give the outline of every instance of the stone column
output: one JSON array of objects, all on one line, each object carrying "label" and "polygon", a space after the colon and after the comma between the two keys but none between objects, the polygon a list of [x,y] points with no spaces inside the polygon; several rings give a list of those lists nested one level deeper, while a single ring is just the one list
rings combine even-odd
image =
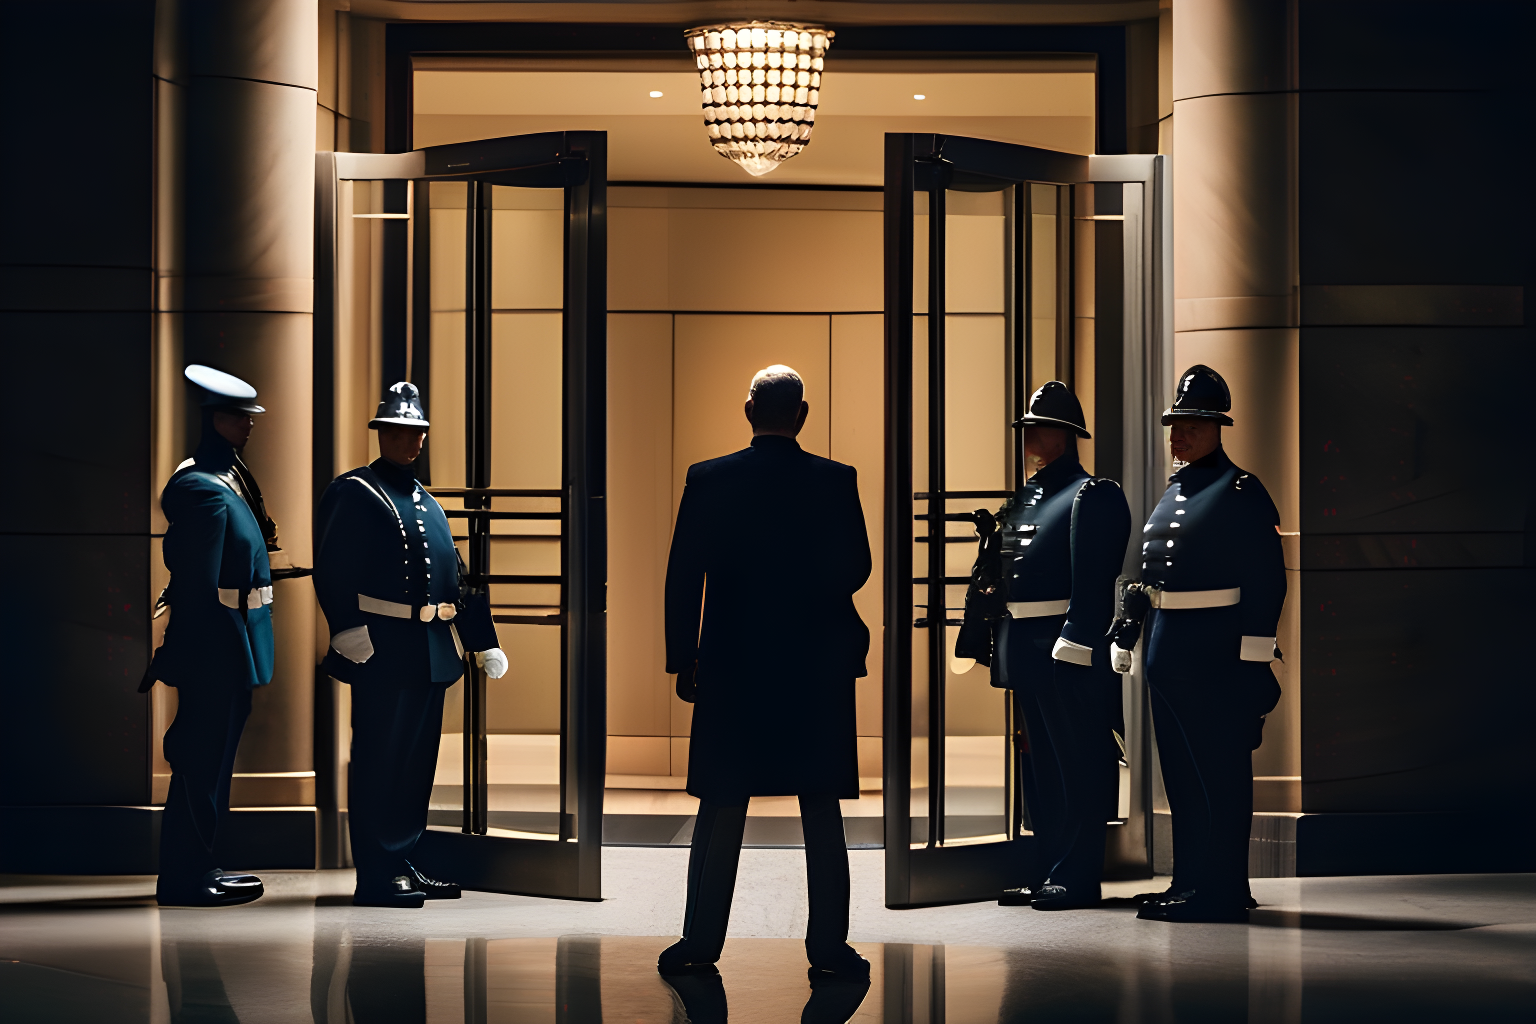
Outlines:
[{"label": "stone column", "polygon": [[[312,353],[314,152],[318,75],[317,0],[195,0],[184,5],[186,64],[184,351],[186,360],[206,363],[251,381],[268,413],[260,418],[246,455],[280,531],[279,543],[296,565],[312,565]],[[272,685],[258,691],[237,761],[236,774],[311,771],[315,609],[312,585],[308,579],[277,583],[274,607],[277,665]],[[313,779],[236,779],[234,805],[314,804]]]},{"label": "stone column", "polygon": [[[1264,744],[1254,759],[1256,777],[1300,776],[1300,688],[1302,656],[1296,618],[1302,587],[1298,561],[1299,481],[1296,131],[1297,97],[1293,71],[1294,0],[1179,0],[1173,14],[1173,180],[1174,202],[1175,373],[1198,361],[1218,369],[1232,388],[1236,426],[1224,430],[1225,449],[1237,464],[1259,476],[1279,507],[1286,544],[1290,588],[1279,641],[1286,658],[1278,673],[1284,696],[1267,723]],[[1299,785],[1259,784],[1262,810],[1299,810]]]}]

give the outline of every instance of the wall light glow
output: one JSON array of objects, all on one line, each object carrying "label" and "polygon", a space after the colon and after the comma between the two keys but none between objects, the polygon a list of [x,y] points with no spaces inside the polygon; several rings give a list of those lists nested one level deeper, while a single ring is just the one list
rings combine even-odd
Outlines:
[{"label": "wall light glow", "polygon": [[658,90],[652,90],[648,93],[650,98],[663,98],[663,92]]},{"label": "wall light glow", "polygon": [[926,94],[914,94],[912,99],[921,101],[926,99]]}]

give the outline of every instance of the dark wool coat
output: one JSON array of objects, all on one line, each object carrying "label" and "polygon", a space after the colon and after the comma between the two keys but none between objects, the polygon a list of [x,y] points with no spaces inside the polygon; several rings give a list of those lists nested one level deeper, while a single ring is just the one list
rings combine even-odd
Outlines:
[{"label": "dark wool coat", "polygon": [[820,794],[852,799],[858,796],[854,679],[864,674],[870,634],[854,608],[853,595],[868,579],[872,563],[854,468],[804,452],[792,438],[756,436],[750,448],[690,467],[675,526],[666,581],[667,671],[674,673],[697,660],[698,672],[690,751],[688,793],[713,800],[735,800],[749,796]]}]

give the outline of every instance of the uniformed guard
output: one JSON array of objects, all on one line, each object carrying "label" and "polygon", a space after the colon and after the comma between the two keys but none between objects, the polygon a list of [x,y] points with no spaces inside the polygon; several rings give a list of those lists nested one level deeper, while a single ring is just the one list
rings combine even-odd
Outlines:
[{"label": "uniformed guard", "polygon": [[1161,418],[1171,428],[1170,449],[1178,468],[1143,531],[1140,580],[1121,580],[1120,615],[1113,629],[1115,669],[1129,672],[1144,616],[1147,622],[1143,661],[1150,690],[1162,774],[1172,814],[1174,879],[1166,893],[1144,895],[1138,917],[1167,921],[1242,922],[1253,905],[1247,877],[1247,852],[1252,812],[1252,752],[1260,743],[1264,718],[1281,695],[1270,664],[1277,657],[1276,630],[1287,587],[1275,505],[1258,478],[1234,465],[1221,448],[1221,425],[1232,426],[1230,392],[1220,374],[1205,365],[1194,365],[1179,377],[1174,404]]},{"label": "uniformed guard", "polygon": [[243,380],[196,363],[186,368],[185,376],[202,390],[202,434],[195,456],[180,465],[160,496],[168,525],[162,553],[171,578],[154,614],[171,609],[164,640],[139,688],[146,693],[156,678],[178,689],[178,712],[164,739],[164,753],[173,770],[161,827],[157,900],[163,906],[234,906],[260,898],[264,887],[255,875],[228,875],[214,865],[214,847],[221,819],[228,813],[231,775],[239,741],[251,708],[251,689],[270,683],[275,659],[271,620],[272,580],[268,551],[276,549],[277,528],[266,515],[260,490],[240,456],[263,407],[255,403],[256,391]]},{"label": "uniformed guard", "polygon": [[[1026,868],[1026,885],[1003,892],[999,904],[1059,910],[1100,905],[1106,823],[1117,804],[1121,685],[1111,666],[1106,631],[1113,618],[1114,582],[1122,567],[1130,532],[1130,514],[1124,494],[1113,480],[1091,476],[1078,461],[1077,437],[1090,438],[1080,403],[1065,384],[1052,380],[1033,393],[1027,413],[1012,425],[1024,429],[1024,448],[1040,467],[994,516],[1000,532],[1001,575],[1007,592],[1006,612],[995,625],[995,659],[988,632],[962,626],[966,641],[957,645],[957,655],[996,665],[992,685],[1012,689],[1015,715],[1022,716],[1028,743],[1021,777],[1037,851]],[[967,616],[973,619],[977,595],[969,594]]]},{"label": "uniformed guard", "polygon": [[507,667],[483,593],[472,597],[465,588],[449,523],[439,503],[417,482],[412,465],[420,453],[429,425],[413,383],[392,384],[368,426],[378,430],[380,457],[367,466],[344,473],[328,486],[320,502],[315,580],[317,595],[331,631],[331,645],[322,667],[333,677],[352,686],[352,731],[349,814],[352,855],[358,872],[354,905],[420,908],[424,900],[459,898],[459,886],[425,877],[410,861],[424,827],[438,755],[445,689],[464,673],[464,651],[472,651],[490,678],[501,678]]}]

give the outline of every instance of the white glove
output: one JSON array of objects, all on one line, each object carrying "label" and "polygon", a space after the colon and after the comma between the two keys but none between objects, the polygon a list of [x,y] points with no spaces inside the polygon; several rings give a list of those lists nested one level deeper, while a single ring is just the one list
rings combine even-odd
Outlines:
[{"label": "white glove", "polygon": [[1133,663],[1133,652],[1122,648],[1115,644],[1111,644],[1111,666],[1116,673],[1127,674],[1132,671]]},{"label": "white glove", "polygon": [[1240,654],[1240,660],[1268,663],[1274,660],[1274,654],[1276,643],[1276,637],[1258,637],[1245,635],[1241,637]]},{"label": "white glove", "polygon": [[477,665],[483,669],[491,679],[498,679],[506,674],[509,664],[507,657],[501,648],[494,648],[475,654]]},{"label": "white glove", "polygon": [[364,625],[342,631],[332,636],[331,647],[344,657],[357,664],[364,664],[374,655],[374,649],[369,634],[368,627]]}]

